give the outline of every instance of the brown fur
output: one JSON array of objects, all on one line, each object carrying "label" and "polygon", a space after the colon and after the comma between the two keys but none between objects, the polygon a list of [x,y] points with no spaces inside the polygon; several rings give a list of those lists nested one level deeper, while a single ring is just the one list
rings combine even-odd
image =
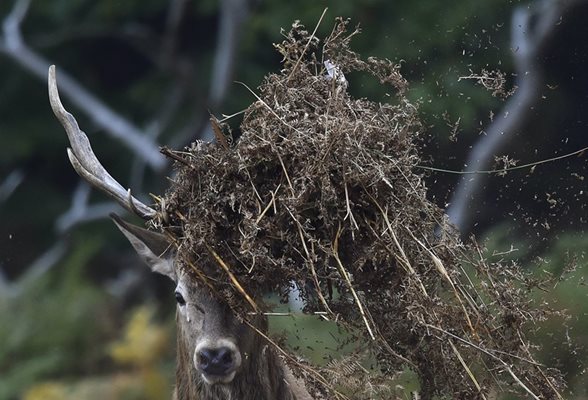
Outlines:
[{"label": "brown fur", "polygon": [[[174,261],[175,255],[170,250],[166,238],[162,235],[131,225],[114,215],[113,220],[138,253],[153,271],[166,275],[176,283],[176,293],[182,300],[178,306],[176,315],[177,331],[177,355],[175,400],[312,400],[303,383],[296,380],[274,351],[257,332],[234,316],[230,309],[213,297],[208,288],[198,284],[197,280],[185,271],[178,269]],[[240,365],[235,366],[234,377],[230,382],[212,384],[205,382],[194,361],[198,345],[211,346],[226,346],[226,342],[230,344],[238,354]],[[267,333],[267,318],[259,317],[252,321],[256,329]]]}]

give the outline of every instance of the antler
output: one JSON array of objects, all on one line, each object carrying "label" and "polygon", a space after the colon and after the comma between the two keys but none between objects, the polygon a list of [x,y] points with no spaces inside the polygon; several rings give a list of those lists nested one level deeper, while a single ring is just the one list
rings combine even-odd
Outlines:
[{"label": "antler", "polygon": [[126,190],[109,174],[96,157],[92,149],[88,138],[84,132],[80,129],[76,120],[73,115],[66,111],[61,102],[57,88],[55,66],[51,64],[48,74],[48,81],[49,99],[53,112],[67,133],[71,147],[67,149],[69,159],[76,172],[85,180],[98,189],[111,197],[128,210],[136,214],[144,219],[150,219],[155,216],[156,211],[133,197],[130,189]]}]

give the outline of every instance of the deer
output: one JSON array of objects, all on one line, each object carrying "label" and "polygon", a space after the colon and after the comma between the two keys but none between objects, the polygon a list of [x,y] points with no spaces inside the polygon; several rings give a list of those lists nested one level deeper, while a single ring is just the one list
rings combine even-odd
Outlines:
[{"label": "deer", "polygon": [[[153,272],[166,276],[175,283],[177,341],[176,382],[172,400],[313,400],[301,379],[296,378],[267,340],[268,318],[261,314],[256,315],[247,323],[238,318],[227,305],[213,295],[210,289],[201,283],[192,275],[178,268],[177,255],[167,236],[163,233],[133,225],[115,214],[110,214],[116,226],[128,240],[139,256]],[[66,132],[71,147],[67,148],[68,157],[74,169],[84,180],[113,199],[129,212],[147,220],[154,218],[157,211],[136,198],[110,175],[93,152],[88,137],[80,128],[74,116],[65,110],[61,102],[57,86],[55,66],[50,66],[48,74],[49,101],[54,114]]]}]

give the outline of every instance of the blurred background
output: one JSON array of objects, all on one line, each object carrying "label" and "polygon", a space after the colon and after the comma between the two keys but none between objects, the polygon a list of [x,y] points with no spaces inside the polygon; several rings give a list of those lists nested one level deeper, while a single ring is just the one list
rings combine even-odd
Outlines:
[{"label": "blurred background", "polygon": [[[540,360],[563,370],[570,386],[569,399],[588,399],[586,372],[588,329],[587,267],[588,167],[586,149],[588,145],[588,1],[455,0],[450,3],[437,1],[341,0],[334,1],[202,0],[5,0],[0,3],[0,303],[0,399],[162,399],[171,397],[174,359],[173,288],[165,279],[151,275],[107,218],[109,212],[122,210],[81,182],[66,159],[67,138],[49,108],[46,80],[48,65],[56,64],[63,105],[74,113],[105,167],[137,196],[149,201],[148,193],[162,193],[171,172],[169,162],[159,154],[159,145],[178,149],[197,139],[210,140],[209,111],[219,117],[239,112],[256,99],[238,80],[255,89],[267,73],[280,70],[280,57],[271,44],[281,41],[281,31],[299,19],[312,32],[325,7],[329,8],[316,33],[321,39],[331,31],[336,16],[349,17],[362,31],[351,44],[364,58],[375,56],[401,63],[403,76],[411,83],[409,97],[419,108],[425,129],[421,138],[423,169],[431,200],[444,209],[465,237],[474,234],[487,248],[487,256],[515,261],[539,277],[554,276],[552,289],[531,294],[546,306],[567,311],[567,315],[542,324],[538,334]],[[386,102],[387,90],[371,80],[348,75],[352,95]],[[463,175],[457,171],[494,170],[544,161],[552,161],[500,173]],[[306,331],[299,346],[312,347],[319,339]],[[291,320],[272,321],[278,331],[288,328]]]}]

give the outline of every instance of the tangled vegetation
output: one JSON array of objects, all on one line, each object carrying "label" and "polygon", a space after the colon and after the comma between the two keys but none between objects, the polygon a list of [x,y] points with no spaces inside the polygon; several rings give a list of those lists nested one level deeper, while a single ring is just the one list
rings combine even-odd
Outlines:
[{"label": "tangled vegetation", "polygon": [[[463,399],[489,399],[496,393],[509,392],[541,399],[559,398],[564,384],[559,372],[535,362],[526,333],[528,327],[549,312],[531,303],[527,290],[538,283],[528,280],[515,266],[487,262],[474,243],[463,244],[445,220],[442,210],[427,199],[417,144],[424,131],[415,106],[404,97],[408,86],[393,61],[370,58],[363,60],[350,49],[350,40],[358,31],[348,32],[347,21],[339,20],[329,37],[322,43],[297,22],[276,49],[283,55],[283,70],[267,76],[243,118],[238,139],[226,123],[211,119],[218,139],[215,143],[198,142],[183,151],[165,151],[176,160],[177,173],[167,194],[161,199],[153,228],[165,230],[174,241],[182,264],[232,307],[246,321],[250,313],[268,311],[259,299],[265,291],[276,291],[285,296],[294,281],[301,290],[307,313],[320,312],[346,329],[361,344],[343,364],[319,367],[303,363],[293,353],[280,349],[295,372],[304,378],[316,398],[342,399],[389,398],[388,380],[407,369],[418,375],[423,400],[437,395]],[[348,77],[367,73],[390,87],[389,104],[354,98],[348,91]],[[334,369],[354,376],[351,385],[337,385]],[[371,371],[359,361],[373,359]]]}]

